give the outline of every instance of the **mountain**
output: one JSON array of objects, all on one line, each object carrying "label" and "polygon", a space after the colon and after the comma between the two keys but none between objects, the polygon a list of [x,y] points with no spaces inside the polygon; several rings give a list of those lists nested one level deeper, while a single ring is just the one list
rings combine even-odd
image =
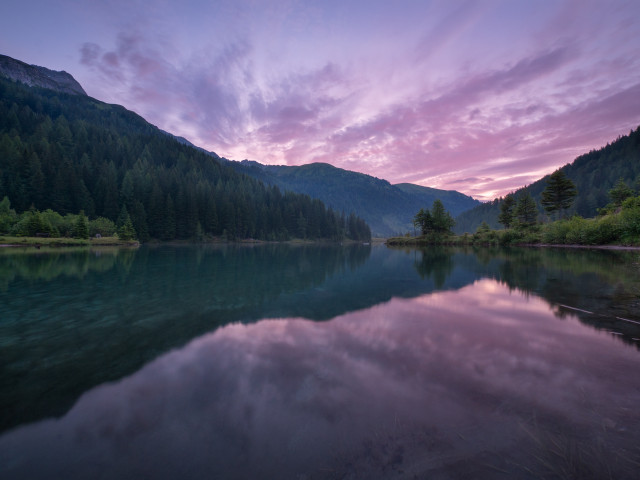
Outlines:
[{"label": "mountain", "polygon": [[[185,139],[163,131],[149,125],[141,118],[121,107],[104,104],[88,97],[80,85],[67,72],[57,72],[41,67],[29,65],[6,56],[0,56],[0,73],[10,79],[21,83],[75,96],[60,100],[65,108],[80,108],[81,112],[74,112],[76,121],[85,121],[82,115],[88,115],[93,126],[100,123],[99,115],[110,116],[115,123],[117,134],[126,138],[134,132],[146,135],[164,134],[166,139],[195,150],[190,155],[207,155],[213,163],[221,163],[241,174],[245,174],[268,185],[277,187],[281,190],[307,195],[324,203],[336,213],[355,214],[367,222],[376,236],[384,237],[413,230],[412,217],[422,208],[431,206],[436,199],[440,199],[447,210],[456,215],[479,204],[479,202],[458,192],[441,190],[409,184],[392,185],[385,180],[319,163],[296,167],[282,166],[270,166],[248,161],[239,162],[229,161],[192,144]],[[38,208],[45,205],[39,198],[52,195],[51,186],[44,187],[33,202],[25,196],[29,180],[23,177],[17,184],[7,177],[5,184],[10,200],[21,210],[30,206],[24,202],[32,202]],[[92,208],[77,200],[71,201],[69,205],[52,204],[64,212],[83,207],[87,212],[112,218],[114,208],[99,208],[103,200],[97,197],[97,205]],[[296,214],[288,213],[288,217],[295,216],[281,232],[287,231],[287,235],[300,232],[302,227]],[[94,191],[87,193],[87,189],[94,181],[83,178],[84,186],[75,186],[83,196],[96,196]],[[51,122],[63,117],[67,122],[71,116],[63,111],[52,111],[49,115]],[[214,220],[200,223],[207,230],[215,231]],[[118,189],[122,189],[125,174],[118,171]],[[73,152],[76,157],[85,153],[93,160],[90,152]],[[203,199],[199,204],[199,212],[206,210]],[[72,184],[83,175],[71,175]],[[36,102],[32,102],[31,111],[38,106]],[[172,195],[172,201],[176,200],[177,190]],[[10,127],[6,124],[4,132],[9,132]],[[251,234],[259,236],[259,229]],[[128,201],[129,207],[133,208],[132,201]],[[65,125],[60,125],[60,129],[65,131]],[[106,123],[104,128],[112,128]],[[128,169],[134,165],[124,165]],[[159,153],[158,157],[167,156]],[[87,149],[95,147],[87,145]]]},{"label": "mountain", "polygon": [[[597,150],[593,150],[576,158],[572,163],[564,166],[560,169],[574,182],[578,191],[573,207],[568,211],[568,215],[577,214],[586,218],[596,216],[599,208],[606,206],[610,201],[608,193],[619,179],[623,179],[630,187],[640,186],[640,125],[635,130],[631,130],[628,135],[618,137],[615,141]],[[502,199],[498,198],[458,215],[454,229],[455,233],[474,232],[484,220],[493,229],[502,228],[498,221]],[[549,174],[533,183],[514,192],[515,197],[528,192],[537,203],[540,216],[544,215],[540,202],[542,191],[546,188]]]},{"label": "mountain", "polygon": [[[106,104],[90,97],[74,87],[77,82],[67,74],[36,67],[5,57],[0,82],[0,200],[6,195],[16,211],[51,209],[62,214],[75,214],[82,210],[91,218],[102,217],[115,221],[130,216],[139,238],[143,241],[153,238],[165,240],[201,238],[206,235],[231,239],[253,238],[267,240],[299,238],[340,240],[346,238],[361,241],[371,239],[370,228],[356,215],[345,216],[306,195],[286,193],[237,172],[211,155],[167,134],[121,106]],[[47,87],[49,81],[55,84],[53,89]]]},{"label": "mountain", "polygon": [[320,200],[337,211],[354,212],[368,223],[374,236],[385,237],[413,230],[412,219],[421,208],[430,208],[436,199],[440,199],[448,211],[455,215],[481,204],[477,200],[456,191],[447,191],[405,183],[393,185],[386,181],[364,174],[338,168],[325,163],[315,163],[299,166],[280,166],[264,165],[254,161],[245,160],[241,162],[226,161],[237,171],[284,190],[305,194]]},{"label": "mountain", "polygon": [[29,86],[35,86],[52,90],[63,93],[87,96],[87,94],[78,82],[69,73],[62,71],[55,71],[39,66],[29,65],[20,61],[4,55],[0,55],[0,75],[15,81],[17,81]]}]

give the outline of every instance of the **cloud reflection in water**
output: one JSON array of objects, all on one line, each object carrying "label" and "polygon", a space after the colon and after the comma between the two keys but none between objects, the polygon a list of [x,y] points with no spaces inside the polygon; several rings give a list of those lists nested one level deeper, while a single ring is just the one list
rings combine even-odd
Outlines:
[{"label": "cloud reflection in water", "polygon": [[[494,478],[496,467],[520,475],[527,469],[549,474],[543,451],[537,452],[549,438],[582,452],[591,453],[606,444],[610,462],[625,479],[627,460],[637,461],[640,454],[627,446],[639,444],[637,415],[632,415],[640,401],[640,378],[636,375],[639,352],[581,324],[570,315],[558,320],[545,302],[486,278],[457,291],[438,292],[413,299],[396,299],[319,324],[300,319],[267,320],[251,325],[231,324],[154,360],[131,377],[87,391],[66,416],[14,429],[0,438],[0,472],[3,478],[340,478],[409,478],[429,472],[455,478],[472,474],[477,478]],[[586,455],[589,471],[597,473],[601,459]]]}]

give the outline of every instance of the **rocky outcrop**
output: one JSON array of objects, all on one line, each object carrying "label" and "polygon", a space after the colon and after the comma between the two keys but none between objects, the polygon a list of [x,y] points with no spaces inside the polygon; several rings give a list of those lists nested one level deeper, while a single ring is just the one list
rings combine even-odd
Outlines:
[{"label": "rocky outcrop", "polygon": [[49,89],[64,93],[80,95],[87,95],[79,83],[69,73],[62,71],[55,71],[42,67],[28,64],[4,55],[0,55],[0,75],[25,84],[31,86],[35,86]]}]

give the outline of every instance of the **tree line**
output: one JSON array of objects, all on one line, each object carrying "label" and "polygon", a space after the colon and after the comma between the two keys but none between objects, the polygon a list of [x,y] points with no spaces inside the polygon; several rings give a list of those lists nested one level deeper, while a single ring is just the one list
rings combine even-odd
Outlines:
[{"label": "tree line", "polygon": [[[577,214],[588,219],[597,216],[600,209],[605,208],[610,201],[609,192],[622,180],[630,189],[640,189],[640,126],[599,149],[591,151],[578,157],[572,163],[559,168],[575,186],[577,193],[571,206],[564,211],[563,215],[570,216]],[[501,224],[499,220],[502,204],[510,196],[508,195],[478,206],[457,216],[455,229],[456,233],[474,232],[483,221],[493,228],[499,228]],[[535,203],[538,217],[544,218],[546,211],[543,204],[542,192],[547,188],[548,176],[509,194],[517,199],[524,195],[529,194]],[[556,219],[558,215],[554,213],[549,219]]]},{"label": "tree line", "polygon": [[46,89],[32,88],[0,78],[0,198],[7,196],[16,212],[44,212],[49,210],[62,216],[82,213],[92,220],[100,218],[116,223],[128,215],[136,235],[142,242],[151,239],[171,240],[212,236],[230,239],[252,238],[266,240],[281,240],[296,238],[367,241],[371,238],[370,228],[360,217],[335,211],[306,195],[283,192],[275,186],[267,186],[220,163],[207,153],[181,143],[122,107],[103,103],[87,97],[60,94]]},{"label": "tree line", "polygon": [[540,222],[537,205],[528,191],[522,191],[517,195],[509,194],[501,201],[498,221],[504,226],[504,230],[493,230],[486,221],[482,221],[473,234],[451,235],[454,221],[439,201],[435,201],[431,210],[421,209],[414,218],[414,225],[420,232],[421,237],[413,238],[408,234],[403,238],[392,238],[386,243],[394,245],[431,244],[464,245],[474,244],[491,245],[510,245],[543,243],[554,244],[603,245],[607,244],[636,245],[640,242],[640,191],[636,191],[621,178],[616,183],[608,192],[608,196],[611,201],[604,207],[600,209],[596,218],[583,218],[572,210],[578,191],[575,185],[560,168],[547,178],[546,187],[541,193],[541,204],[548,217],[556,220],[544,223]]},{"label": "tree line", "polygon": [[570,215],[577,193],[577,188],[562,170],[557,170],[548,178],[546,187],[541,194],[541,203],[547,215],[555,220],[543,223],[539,222],[539,216],[533,200],[529,192],[523,192],[517,197],[511,194],[507,195],[501,203],[499,219],[505,230],[492,230],[486,222],[482,223],[473,235],[464,234],[462,241],[485,244],[532,244],[537,243],[556,244],[603,245],[609,244],[626,245],[637,245],[640,241],[640,196],[637,191],[620,178],[608,192],[610,202],[598,211],[598,216],[591,218],[585,218],[574,212]]},{"label": "tree line", "polygon": [[[546,189],[541,192],[541,203],[544,211],[552,217],[562,218],[571,207],[577,194],[576,186],[566,175],[563,170],[558,169],[548,177]],[[500,212],[497,219],[505,228],[516,227],[528,227],[536,224],[538,217],[538,208],[529,191],[524,191],[517,197],[512,193],[506,195],[500,205]]]}]

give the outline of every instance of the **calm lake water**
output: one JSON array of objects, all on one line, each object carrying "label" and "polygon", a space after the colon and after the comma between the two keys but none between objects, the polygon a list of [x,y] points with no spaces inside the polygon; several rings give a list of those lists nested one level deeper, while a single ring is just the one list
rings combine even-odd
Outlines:
[{"label": "calm lake water", "polygon": [[395,250],[380,246],[300,246],[268,245],[247,247],[155,247],[70,251],[0,250],[0,479],[552,479],[636,479],[640,466],[640,252],[555,249],[464,249]]}]

